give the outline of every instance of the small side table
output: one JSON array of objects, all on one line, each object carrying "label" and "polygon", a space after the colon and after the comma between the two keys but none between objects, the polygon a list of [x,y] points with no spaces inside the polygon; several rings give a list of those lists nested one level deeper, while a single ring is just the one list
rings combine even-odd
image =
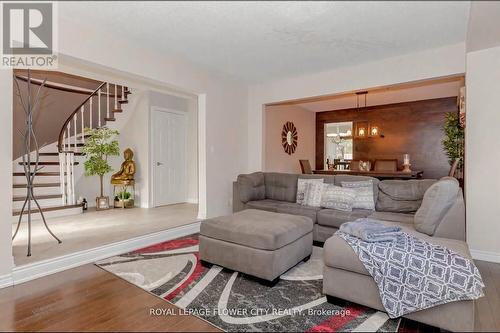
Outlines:
[{"label": "small side table", "polygon": [[128,181],[112,182],[113,188],[114,208],[129,208],[134,207],[135,193],[135,180],[126,180]]}]

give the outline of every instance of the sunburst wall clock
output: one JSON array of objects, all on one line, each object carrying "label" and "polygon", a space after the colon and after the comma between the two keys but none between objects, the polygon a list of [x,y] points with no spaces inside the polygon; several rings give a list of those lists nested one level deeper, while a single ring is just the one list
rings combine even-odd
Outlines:
[{"label": "sunburst wall clock", "polygon": [[294,153],[296,149],[298,142],[298,133],[296,128],[293,123],[288,121],[284,124],[282,132],[282,145],[283,147],[285,152],[290,155]]}]

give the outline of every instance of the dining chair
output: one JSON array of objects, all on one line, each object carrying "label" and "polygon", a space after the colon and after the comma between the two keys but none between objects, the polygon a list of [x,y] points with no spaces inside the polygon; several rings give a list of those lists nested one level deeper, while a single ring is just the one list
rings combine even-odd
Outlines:
[{"label": "dining chair", "polygon": [[359,164],[360,160],[351,160],[349,166],[349,170],[355,171],[359,171],[360,169],[360,168]]},{"label": "dining chair", "polygon": [[398,169],[398,160],[396,159],[376,159],[374,165],[374,171],[387,172],[396,172]]},{"label": "dining chair", "polygon": [[301,166],[302,174],[313,174],[311,166],[309,160],[299,160],[300,166]]}]

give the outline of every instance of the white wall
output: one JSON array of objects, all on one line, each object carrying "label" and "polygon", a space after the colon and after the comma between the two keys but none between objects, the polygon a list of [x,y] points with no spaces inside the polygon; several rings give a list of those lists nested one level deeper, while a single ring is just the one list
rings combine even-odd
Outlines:
[{"label": "white wall", "polygon": [[[207,184],[199,184],[200,191],[206,185],[206,206],[206,214],[202,215],[213,216],[223,214],[231,211],[232,188],[231,183],[241,171],[246,169],[247,161],[247,130],[246,123],[247,91],[246,86],[228,78],[202,69],[179,58],[135,46],[115,33],[111,33],[104,28],[89,25],[83,26],[64,20],[61,15],[59,22],[59,44],[61,53],[107,67],[114,68],[160,82],[173,89],[206,96],[206,110],[199,110],[200,123],[206,123],[205,136],[200,138],[207,147],[206,155],[199,154],[201,165],[206,164],[206,179],[200,173],[200,181]],[[73,36],[79,36],[78,40]]]},{"label": "white wall", "polygon": [[12,250],[11,233],[12,223],[6,223],[12,221],[12,126],[12,92],[13,87],[12,76],[13,74],[11,70],[0,70],[0,89],[1,93],[0,102],[0,124],[1,128],[0,133],[0,184],[2,184],[2,191],[0,191],[0,229],[0,287],[10,281],[9,275],[13,266]]},{"label": "white wall", "polygon": [[500,105],[498,101],[500,96],[500,47],[488,49],[467,53],[466,100],[466,190],[468,243],[475,257],[482,259],[500,262],[500,217],[498,208],[500,204],[500,179],[498,172],[500,161],[500,155],[498,131],[500,122]]},{"label": "white wall", "polygon": [[[121,151],[130,147],[134,152],[134,159],[137,165],[136,176],[136,205],[145,208],[152,207],[151,196],[150,162],[149,121],[151,107],[156,106],[179,110],[187,113],[189,130],[188,145],[188,191],[190,202],[198,202],[198,161],[197,136],[198,124],[196,95],[174,92],[154,80],[149,80],[126,73],[97,66],[68,57],[60,57],[59,70],[67,73],[109,82],[116,82],[130,87],[132,93],[129,97],[129,103],[122,105],[123,113],[115,114],[116,122],[110,122],[106,125],[121,132],[118,138]],[[75,168],[76,197],[86,197],[90,206],[95,206],[95,198],[99,190],[99,180],[98,176],[88,177],[84,176],[83,166]],[[104,176],[104,190],[106,195],[112,198],[113,188],[110,184],[111,173]],[[114,171],[119,169],[123,159],[121,155],[117,157],[110,157],[110,163]],[[83,163],[84,159],[79,157],[79,161]]]},{"label": "white wall", "polygon": [[[265,156],[266,154],[264,171],[294,173],[301,173],[299,159],[305,159],[309,160],[313,169],[315,164],[315,142],[316,138],[315,133],[315,113],[295,105],[285,105],[283,106],[270,106],[266,107],[265,116]],[[294,153],[290,155],[285,152],[282,145],[281,133],[284,125],[287,121],[293,122],[298,132],[298,144]]]},{"label": "white wall", "polygon": [[[218,74],[207,71],[180,58],[136,46],[115,32],[107,31],[104,27],[88,25],[83,26],[66,20],[60,12],[59,19],[59,49],[62,57],[67,56],[82,60],[96,66],[102,66],[103,70],[113,69],[145,78],[145,80],[154,80],[174,91],[188,92],[200,97],[199,107],[200,141],[203,145],[200,149],[199,157],[201,168],[199,185],[200,193],[200,217],[221,215],[232,211],[232,181],[247,167],[247,87],[239,82]],[[4,157],[1,171],[2,185],[11,190],[12,146],[12,111],[11,102],[12,80],[10,71],[1,70],[0,87],[2,87],[0,132],[3,138],[1,152]],[[10,224],[0,223],[0,240],[0,274],[9,272],[13,264],[11,252],[11,239]],[[0,211],[5,220],[10,220],[12,212],[11,205],[12,199],[10,191],[3,191],[0,198],[1,202]]]},{"label": "white wall", "polygon": [[[458,96],[460,88],[465,85],[463,78],[458,78],[450,82],[426,83],[413,88],[411,85],[403,85],[396,87],[388,87],[384,89],[370,91],[367,96],[366,106],[384,105],[389,104],[440,98]],[[350,93],[323,99],[316,101],[300,103],[299,105],[314,112],[328,111],[355,108],[357,104],[357,96],[351,92]],[[365,106],[363,98],[360,98],[360,105]]]},{"label": "white wall", "polygon": [[263,131],[263,104],[305,98],[315,96],[329,95],[361,89],[372,88],[389,85],[460,74],[465,72],[465,43],[458,44],[397,57],[389,58],[379,61],[288,79],[275,81],[259,85],[251,86],[249,90],[248,109],[248,171],[262,170],[264,166]]}]

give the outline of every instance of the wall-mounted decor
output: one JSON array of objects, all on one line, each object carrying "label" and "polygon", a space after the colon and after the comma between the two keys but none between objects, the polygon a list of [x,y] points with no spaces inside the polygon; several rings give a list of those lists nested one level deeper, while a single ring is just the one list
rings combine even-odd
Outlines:
[{"label": "wall-mounted decor", "polygon": [[282,145],[284,149],[285,152],[290,155],[294,153],[296,149],[298,142],[298,133],[296,128],[294,124],[293,123],[288,121],[284,124],[282,132]]}]

